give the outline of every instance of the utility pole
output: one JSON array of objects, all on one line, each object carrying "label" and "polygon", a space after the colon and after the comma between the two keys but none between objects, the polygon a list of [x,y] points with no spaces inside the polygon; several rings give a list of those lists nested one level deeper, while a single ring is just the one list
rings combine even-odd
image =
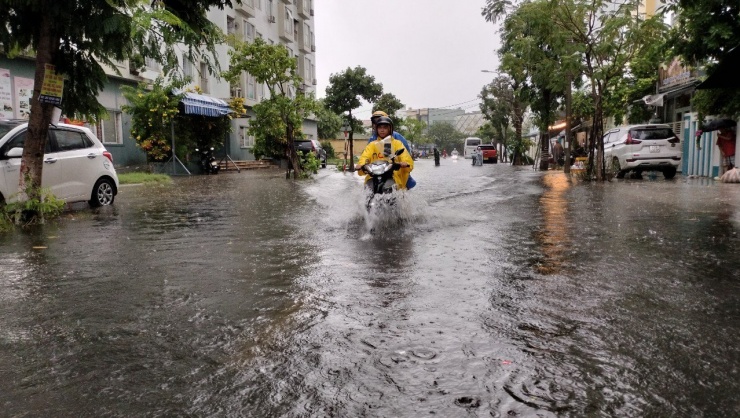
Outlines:
[{"label": "utility pole", "polygon": [[572,142],[571,133],[571,78],[570,73],[568,73],[567,85],[565,98],[566,102],[565,138],[564,157],[565,164],[564,165],[564,173],[569,174],[570,172],[570,168],[572,164],[570,160],[571,158],[571,144]]}]

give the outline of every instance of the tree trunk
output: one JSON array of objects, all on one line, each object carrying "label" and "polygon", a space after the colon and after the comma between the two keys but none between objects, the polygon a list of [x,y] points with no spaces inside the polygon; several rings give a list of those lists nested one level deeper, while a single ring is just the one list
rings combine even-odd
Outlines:
[{"label": "tree trunk", "polygon": [[564,155],[564,173],[570,174],[570,168],[572,164],[571,159],[572,136],[571,133],[571,77],[568,73],[568,83],[565,94],[566,119],[565,120],[565,135],[564,142],[565,140]]},{"label": "tree trunk", "polygon": [[300,164],[300,160],[296,151],[293,137],[294,129],[292,124],[288,123],[287,126],[286,131],[288,147],[287,151],[290,164],[293,168],[293,179],[297,179],[302,169]]},{"label": "tree trunk", "polygon": [[48,16],[43,14],[39,23],[40,27],[39,40],[36,53],[36,64],[33,93],[30,104],[31,108],[28,130],[21,162],[21,169],[19,187],[21,192],[26,189],[26,180],[30,181],[30,193],[29,198],[38,198],[40,194],[42,175],[44,151],[54,106],[50,104],[39,102],[40,92],[44,77],[45,65],[52,63],[52,56],[56,50],[55,39],[59,39],[52,32]]},{"label": "tree trunk", "polygon": [[347,167],[348,171],[353,172],[355,171],[354,153],[353,144],[353,134],[352,117],[351,108],[348,113],[348,119],[347,123],[349,127],[349,158],[350,162]]}]

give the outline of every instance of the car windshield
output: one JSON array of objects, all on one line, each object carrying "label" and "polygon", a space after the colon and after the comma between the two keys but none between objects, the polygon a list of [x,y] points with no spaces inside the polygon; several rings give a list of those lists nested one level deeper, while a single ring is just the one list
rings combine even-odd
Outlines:
[{"label": "car windshield", "polygon": [[671,138],[675,136],[674,132],[669,128],[660,128],[646,129],[634,129],[630,131],[630,133],[633,139],[644,140],[658,140]]}]

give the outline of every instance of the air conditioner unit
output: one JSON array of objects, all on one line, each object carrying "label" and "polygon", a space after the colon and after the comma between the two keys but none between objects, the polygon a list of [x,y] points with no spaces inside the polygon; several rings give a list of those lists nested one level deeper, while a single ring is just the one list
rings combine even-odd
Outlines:
[{"label": "air conditioner unit", "polygon": [[268,18],[268,22],[271,23],[275,23],[276,21],[276,20],[275,16],[269,16]]},{"label": "air conditioner unit", "polygon": [[310,9],[310,16],[314,16],[314,9]]},{"label": "air conditioner unit", "polygon": [[312,82],[313,85],[317,85],[317,79],[313,79]]},{"label": "air conditioner unit", "polygon": [[315,45],[312,45],[311,47],[311,51],[314,52],[316,51],[316,49]]}]

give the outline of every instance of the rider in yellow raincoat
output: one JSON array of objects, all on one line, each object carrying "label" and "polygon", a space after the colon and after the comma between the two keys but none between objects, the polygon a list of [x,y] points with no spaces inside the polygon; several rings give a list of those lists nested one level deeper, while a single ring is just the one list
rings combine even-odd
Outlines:
[{"label": "rider in yellow raincoat", "polygon": [[[378,139],[368,144],[360,157],[358,166],[356,167],[359,175],[366,175],[365,182],[369,181],[372,178],[362,170],[362,166],[373,163],[378,160],[388,160],[395,155],[395,152],[400,149],[404,149],[403,153],[395,158],[395,162],[402,167],[393,172],[393,177],[398,189],[405,189],[410,173],[413,169],[413,159],[411,155],[400,140],[394,139],[392,135],[393,129],[393,124],[391,119],[387,117],[381,117],[376,120],[377,133]],[[385,145],[390,143],[390,155],[388,155]]]}]

